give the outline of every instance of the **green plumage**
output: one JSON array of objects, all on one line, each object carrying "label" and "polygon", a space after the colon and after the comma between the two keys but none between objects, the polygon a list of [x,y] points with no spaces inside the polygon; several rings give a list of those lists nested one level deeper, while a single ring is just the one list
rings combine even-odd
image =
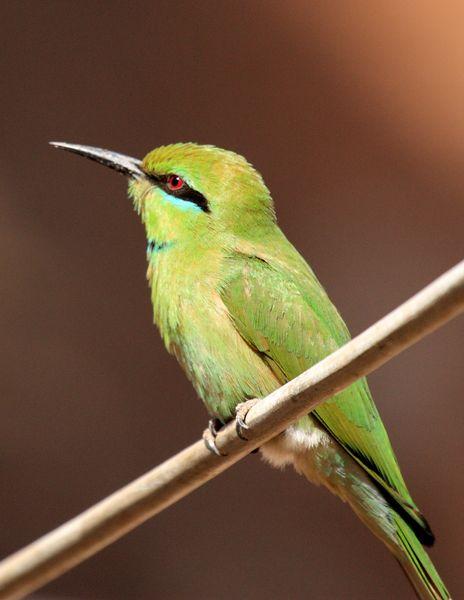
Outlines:
[{"label": "green plumage", "polygon": [[[349,340],[349,334],[341,318],[313,274],[304,262],[294,275],[269,259],[248,256],[233,260],[239,265],[225,288],[223,297],[238,330],[247,342],[259,351],[281,383],[286,382],[319,361]],[[398,503],[423,543],[433,543],[433,537],[425,521],[414,504],[404,482],[385,429],[371,396],[365,379],[361,379],[350,387],[325,402],[312,413],[353,458],[380,484],[387,495]],[[247,303],[247,289],[251,299]]]},{"label": "green plumage", "polygon": [[[159,148],[147,155],[141,166],[144,176],[131,180],[129,192],[145,225],[148,241],[148,278],[151,287],[155,321],[169,351],[175,354],[211,415],[225,422],[233,418],[236,406],[245,400],[264,396],[330,354],[350,338],[347,328],[310,268],[277,226],[271,197],[260,175],[239,155],[210,146],[178,144]],[[264,459],[276,466],[291,464],[311,481],[325,486],[349,504],[363,521],[386,545],[399,561],[422,598],[445,599],[450,597],[422,546],[433,542],[433,535],[407,489],[383,424],[373,401],[365,379],[361,379],[323,404],[261,449]]]}]

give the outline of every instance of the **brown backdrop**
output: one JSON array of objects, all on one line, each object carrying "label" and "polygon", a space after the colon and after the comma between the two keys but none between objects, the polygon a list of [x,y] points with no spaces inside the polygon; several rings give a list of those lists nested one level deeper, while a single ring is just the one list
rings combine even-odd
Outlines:
[{"label": "brown backdrop", "polygon": [[[49,148],[46,141],[53,139],[99,145],[138,156],[163,143],[189,140],[212,143],[242,152],[261,170],[275,197],[281,226],[316,270],[355,334],[462,258],[464,157],[463,5],[397,1],[326,3],[289,2],[55,1],[1,3],[0,324],[1,337],[0,458],[0,552],[4,556],[72,516],[197,438],[207,417],[174,360],[166,354],[153,326],[145,275],[145,235],[126,198],[124,178],[87,161]],[[343,505],[324,491],[310,486],[292,472],[272,471],[253,456],[49,586],[43,594],[92,599],[277,598],[314,599],[409,598],[413,595],[392,558]],[[463,408],[462,347],[464,320],[455,321],[372,375],[370,381],[412,491],[438,534],[433,558],[457,599],[463,595]]]}]

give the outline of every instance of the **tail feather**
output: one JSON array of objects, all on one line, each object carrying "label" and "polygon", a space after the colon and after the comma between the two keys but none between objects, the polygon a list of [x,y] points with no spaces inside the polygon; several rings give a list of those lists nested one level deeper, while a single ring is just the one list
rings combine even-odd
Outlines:
[{"label": "tail feather", "polygon": [[419,597],[424,600],[450,600],[451,597],[427,553],[412,530],[400,516],[395,513],[394,518],[396,526],[397,538],[401,553],[395,553],[399,562],[415,589]]},{"label": "tail feather", "polygon": [[451,600],[451,597],[422,544],[433,544],[434,537],[426,520],[413,505],[416,517],[407,509],[409,505],[388,492],[349,455],[333,443],[320,444],[310,449],[300,448],[296,452],[285,438],[278,437],[260,448],[264,458],[275,466],[283,466],[291,462],[298,472],[314,483],[322,484],[335,494],[348,503],[361,520],[388,548],[399,562],[421,600]]}]

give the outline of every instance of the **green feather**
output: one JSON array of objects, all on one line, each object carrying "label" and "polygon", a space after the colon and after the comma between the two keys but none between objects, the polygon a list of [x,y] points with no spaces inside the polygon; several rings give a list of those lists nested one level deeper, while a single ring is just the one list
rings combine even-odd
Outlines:
[{"label": "green feather", "polygon": [[420,597],[429,597],[435,600],[445,600],[450,598],[449,593],[441,579],[432,562],[420,543],[412,530],[402,518],[398,515],[394,515],[397,537],[405,555],[409,560],[399,560],[400,564],[412,582],[417,592]]},{"label": "green feather", "polygon": [[[340,316],[329,300],[316,278],[302,260],[298,271],[283,270],[271,256],[250,256],[241,254],[230,259],[230,277],[223,289],[222,297],[239,331],[246,341],[257,349],[283,383],[293,378],[328,355],[349,339],[349,334]],[[414,503],[403,479],[386,431],[372,398],[365,379],[361,379],[317,408],[313,413],[324,426],[402,509],[414,530],[427,542],[432,542],[430,528]]]}]

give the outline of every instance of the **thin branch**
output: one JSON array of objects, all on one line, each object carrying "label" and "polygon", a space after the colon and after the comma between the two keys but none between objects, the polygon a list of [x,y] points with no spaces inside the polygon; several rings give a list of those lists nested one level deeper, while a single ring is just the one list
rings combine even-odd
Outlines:
[{"label": "thin branch", "polygon": [[81,514],[0,563],[0,599],[20,598],[57,577],[188,494],[232,465],[251,451],[282,431],[292,422],[314,408],[324,400],[380,366],[402,351],[464,310],[464,260],[416,295],[324,360],[257,403],[247,415],[250,441],[245,443],[237,437],[233,424],[223,428],[217,439],[218,448],[228,456],[218,457],[206,450],[202,441],[197,442]]}]

